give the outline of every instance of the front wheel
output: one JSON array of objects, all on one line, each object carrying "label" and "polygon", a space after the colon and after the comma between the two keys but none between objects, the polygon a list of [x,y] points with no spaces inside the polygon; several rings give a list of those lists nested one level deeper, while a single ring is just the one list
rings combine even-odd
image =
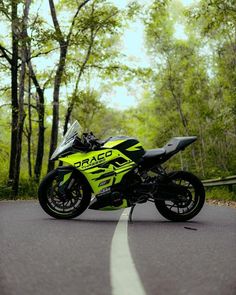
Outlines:
[{"label": "front wheel", "polygon": [[184,171],[176,171],[178,172],[173,172],[167,175],[170,181],[170,184],[173,183],[179,186],[183,187],[182,194],[177,194],[175,199],[169,200],[160,200],[156,199],[155,204],[157,209],[160,213],[163,216],[167,219],[173,221],[186,221],[191,219],[197,215],[203,207],[205,200],[205,191],[202,183],[196,176],[191,173]]},{"label": "front wheel", "polygon": [[[80,180],[79,176],[72,177],[72,172],[68,171],[65,173],[61,173],[57,168],[48,174],[42,181],[39,187],[38,194],[39,202],[44,211],[51,216],[58,219],[68,219],[76,217],[84,212],[90,203],[91,196],[91,192],[84,182]],[[70,189],[64,189],[69,185],[67,185],[70,180]]]}]

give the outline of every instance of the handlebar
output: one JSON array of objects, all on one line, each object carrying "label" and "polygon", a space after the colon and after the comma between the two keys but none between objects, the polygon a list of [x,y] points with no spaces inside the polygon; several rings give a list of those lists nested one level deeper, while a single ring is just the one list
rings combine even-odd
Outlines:
[{"label": "handlebar", "polygon": [[95,150],[99,148],[100,148],[101,144],[99,143],[97,139],[92,132],[88,133],[83,133],[82,140],[81,140],[83,144],[91,150]]}]

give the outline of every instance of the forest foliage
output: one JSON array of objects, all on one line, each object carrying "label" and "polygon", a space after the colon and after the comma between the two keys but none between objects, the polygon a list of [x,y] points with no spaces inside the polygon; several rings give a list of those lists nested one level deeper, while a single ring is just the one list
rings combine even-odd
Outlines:
[{"label": "forest foliage", "polygon": [[[55,1],[51,0],[41,2],[47,5],[47,14],[37,0],[0,0],[0,110],[0,194],[14,197],[18,194],[34,195],[41,178],[54,167],[54,163],[48,161],[57,144],[71,123],[77,118],[85,131],[92,130],[99,139],[118,134],[134,136],[140,140],[146,149],[163,146],[172,136],[181,136],[196,135],[199,141],[169,162],[168,169],[188,169],[203,179],[234,175],[236,169],[236,2],[232,0],[200,0],[189,6],[184,6],[180,0],[154,0],[142,7],[142,1],[131,1],[122,9],[115,5],[115,1],[101,0],[70,1],[66,0]],[[150,60],[150,66],[143,68],[139,66],[134,67],[125,62],[121,39],[128,25],[138,19],[144,23],[146,52]],[[135,83],[141,91],[140,98],[135,106],[125,110],[108,107],[101,98],[105,93],[112,94],[112,87],[117,85],[130,89],[135,93]],[[176,35],[176,24],[181,24],[185,29],[185,36],[181,38]]]}]

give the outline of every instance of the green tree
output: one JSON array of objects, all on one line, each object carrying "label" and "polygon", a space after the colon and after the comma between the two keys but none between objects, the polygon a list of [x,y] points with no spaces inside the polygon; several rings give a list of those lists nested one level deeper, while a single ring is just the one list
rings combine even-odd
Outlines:
[{"label": "green tree", "polygon": [[214,119],[211,123],[211,128],[209,128],[209,136],[212,137],[210,143],[211,149],[209,153],[213,161],[216,161],[218,167],[217,172],[224,171],[228,174],[234,173],[236,165],[235,157],[232,152],[236,147],[236,70],[236,4],[234,0],[224,1],[215,0],[211,1],[200,1],[200,3],[186,12],[192,28],[195,32],[200,32],[200,36],[208,46],[212,54],[208,56],[210,61],[209,66],[211,74],[211,83],[212,95],[211,106],[215,115]]},{"label": "green tree", "polygon": [[99,77],[101,74],[106,72],[106,75],[111,75],[111,71],[116,71],[120,66],[119,61],[116,62],[117,58],[120,54],[120,53],[115,45],[119,39],[119,30],[122,26],[121,13],[114,5],[108,4],[104,5],[105,1],[94,1],[87,8],[86,12],[76,21],[75,26],[76,33],[73,37],[72,44],[70,50],[70,56],[68,56],[68,67],[72,73],[70,80],[74,80],[75,81],[72,94],[70,98],[65,117],[64,130],[64,134],[66,133],[72,112],[81,87],[80,86],[84,74],[88,70],[90,77],[94,76]]}]

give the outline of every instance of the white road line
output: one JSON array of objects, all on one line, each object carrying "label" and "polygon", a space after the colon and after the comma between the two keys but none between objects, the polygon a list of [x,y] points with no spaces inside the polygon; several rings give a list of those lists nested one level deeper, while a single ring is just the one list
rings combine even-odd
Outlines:
[{"label": "white road line", "polygon": [[113,237],[111,246],[110,261],[111,281],[112,291],[112,295],[146,295],[146,293],[140,279],[134,264],[130,251],[128,241],[128,219],[130,208],[126,208],[123,212],[116,227]]}]

